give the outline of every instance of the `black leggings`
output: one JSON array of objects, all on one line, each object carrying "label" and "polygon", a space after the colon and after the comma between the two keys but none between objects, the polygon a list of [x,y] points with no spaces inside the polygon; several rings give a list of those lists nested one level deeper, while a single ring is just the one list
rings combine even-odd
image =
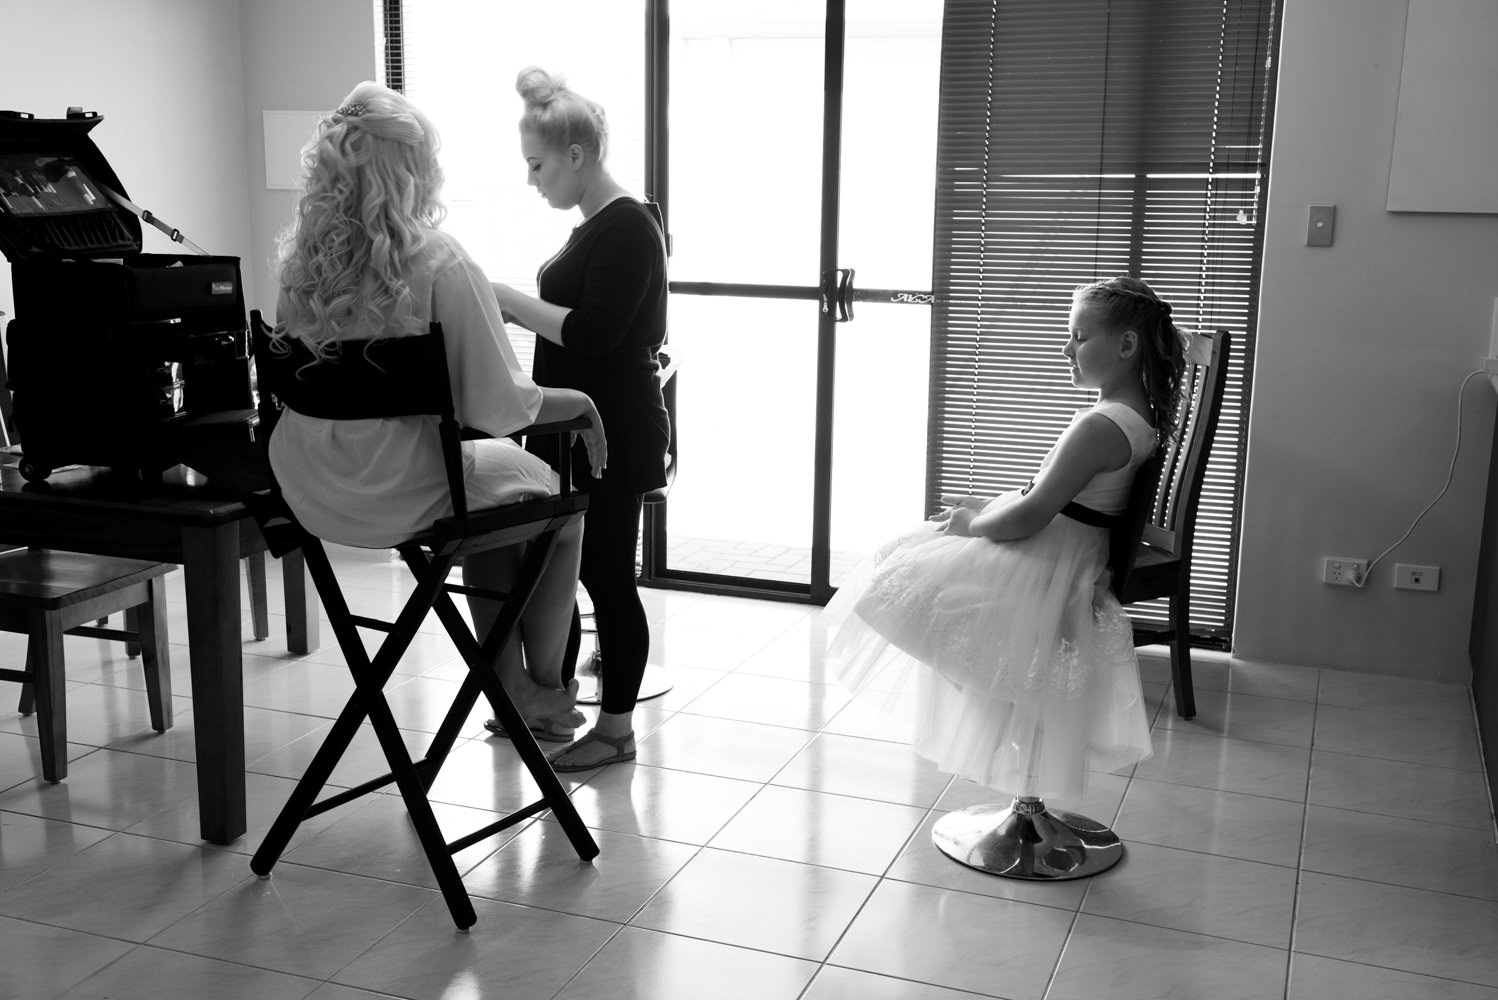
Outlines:
[{"label": "black leggings", "polygon": [[[602,711],[613,714],[628,713],[634,709],[646,667],[650,641],[649,626],[637,589],[636,560],[642,505],[641,496],[612,486],[608,480],[589,479],[579,484],[590,496],[584,523],[580,579],[594,606],[598,645],[603,664]],[[576,661],[575,654],[565,661],[570,668]]]}]

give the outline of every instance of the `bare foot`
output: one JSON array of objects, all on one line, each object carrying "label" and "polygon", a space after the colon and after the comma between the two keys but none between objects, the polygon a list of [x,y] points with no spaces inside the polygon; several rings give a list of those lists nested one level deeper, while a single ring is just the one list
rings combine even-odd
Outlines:
[{"label": "bare foot", "polygon": [[574,679],[563,689],[552,689],[530,684],[530,690],[516,700],[516,706],[527,719],[536,718],[567,719],[576,706],[580,684]]},{"label": "bare foot", "polygon": [[576,705],[578,683],[574,681],[565,689],[553,689],[527,682],[516,689],[506,689],[513,704],[525,720],[565,717]]}]

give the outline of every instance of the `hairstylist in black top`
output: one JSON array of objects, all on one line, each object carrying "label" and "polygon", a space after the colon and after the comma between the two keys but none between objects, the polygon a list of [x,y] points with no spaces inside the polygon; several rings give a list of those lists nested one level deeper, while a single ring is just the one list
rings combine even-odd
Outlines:
[{"label": "hairstylist in black top", "polygon": [[533,376],[538,385],[579,389],[593,398],[609,435],[608,464],[600,479],[592,476],[580,444],[572,452],[574,480],[590,497],[584,523],[581,580],[594,605],[599,647],[607,670],[599,718],[589,733],[550,757],[555,771],[577,771],[635,758],[632,716],[649,653],[649,626],[637,591],[635,561],[643,494],[665,484],[669,424],[658,376],[657,354],[666,334],[666,255],[663,235],[650,212],[613,179],[605,166],[608,128],[603,108],[568,89],[562,80],[534,67],[520,72],[516,87],[526,106],[519,127],[529,181],[554,209],[579,209],[583,218],[561,250],[540,269],[537,299],[495,282],[494,290],[504,314],[538,334]]}]

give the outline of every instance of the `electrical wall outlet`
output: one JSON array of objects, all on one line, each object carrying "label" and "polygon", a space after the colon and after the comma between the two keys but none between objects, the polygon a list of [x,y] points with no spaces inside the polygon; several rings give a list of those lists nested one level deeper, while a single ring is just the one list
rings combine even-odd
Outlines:
[{"label": "electrical wall outlet", "polygon": [[1439,589],[1440,567],[1408,564],[1395,564],[1394,588],[1434,592]]},{"label": "electrical wall outlet", "polygon": [[1324,558],[1322,581],[1328,584],[1346,586],[1359,586],[1364,581],[1367,571],[1367,560],[1354,558],[1329,556]]}]

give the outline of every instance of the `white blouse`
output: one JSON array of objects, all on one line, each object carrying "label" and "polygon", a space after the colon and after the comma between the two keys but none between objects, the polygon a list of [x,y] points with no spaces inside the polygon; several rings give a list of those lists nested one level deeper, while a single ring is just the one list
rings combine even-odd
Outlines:
[{"label": "white blouse", "polygon": [[[270,461],[285,499],[305,528],[324,540],[363,547],[389,547],[429,528],[435,519],[452,513],[435,417],[403,417],[340,421],[315,418],[285,409],[270,443]],[[542,401],[542,392],[520,367],[507,335],[489,280],[457,241],[440,231],[430,231],[428,243],[419,253],[408,276],[415,315],[424,328],[434,318],[442,324],[458,422],[494,435],[498,439],[464,443],[464,463],[470,498],[490,504],[553,492],[552,472],[547,465],[502,436],[533,423]],[[476,451],[484,486],[476,497],[473,485]]]}]

